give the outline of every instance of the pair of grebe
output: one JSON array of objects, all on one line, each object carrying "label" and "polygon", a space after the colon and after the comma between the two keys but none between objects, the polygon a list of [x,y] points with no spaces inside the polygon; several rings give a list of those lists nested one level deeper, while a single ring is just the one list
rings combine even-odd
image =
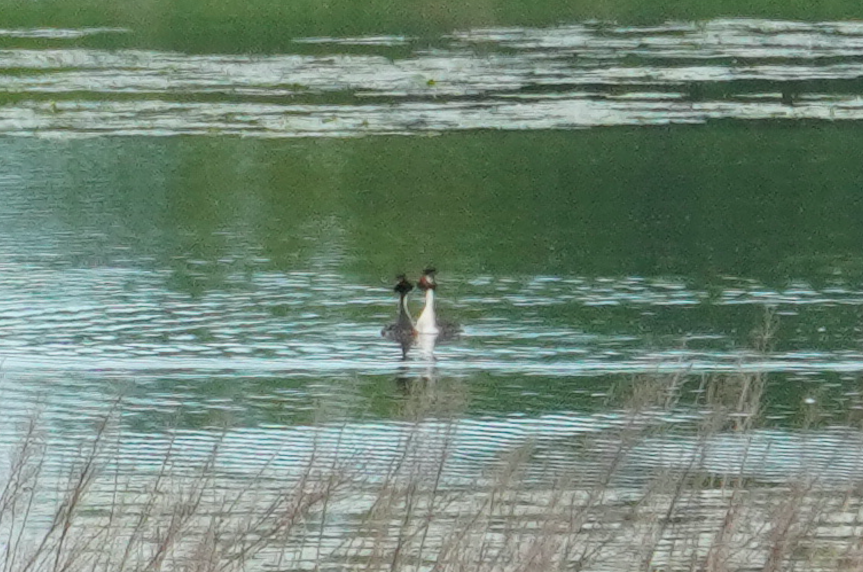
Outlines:
[{"label": "pair of grebe", "polygon": [[427,268],[416,284],[425,294],[425,305],[415,323],[411,317],[407,305],[407,297],[414,287],[404,274],[397,276],[398,282],[394,288],[395,292],[399,294],[398,315],[396,322],[385,327],[381,332],[384,337],[399,342],[402,350],[402,358],[406,358],[411,346],[418,340],[424,352],[430,354],[436,342],[454,338],[460,333],[461,329],[457,324],[438,321],[434,306],[435,289],[437,285],[434,277],[436,272],[435,268]]}]

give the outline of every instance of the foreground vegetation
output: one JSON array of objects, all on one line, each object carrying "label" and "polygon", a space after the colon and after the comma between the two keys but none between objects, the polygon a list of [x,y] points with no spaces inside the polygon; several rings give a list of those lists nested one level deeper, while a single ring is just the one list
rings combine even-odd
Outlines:
[{"label": "foreground vegetation", "polygon": [[[105,417],[94,428],[94,434],[58,465],[37,417],[26,427],[4,471],[0,496],[0,559],[3,571],[134,571],[185,570],[198,572],[271,569],[396,570],[702,570],[860,570],[863,564],[863,483],[853,476],[837,479],[806,470],[787,472],[780,481],[759,478],[754,444],[761,438],[763,375],[742,374],[693,380],[680,376],[639,379],[620,392],[621,408],[612,429],[567,438],[568,458],[550,464],[538,443],[520,442],[471,477],[448,475],[453,458],[470,454],[457,449],[458,421],[447,421],[460,399],[420,379],[410,386],[402,414],[407,421],[391,463],[373,473],[347,450],[336,456],[312,450],[303,464],[286,471],[264,458],[253,474],[233,475],[222,464],[219,442],[205,460],[195,463],[182,456],[173,437],[155,470],[131,470],[124,462],[117,413]],[[635,460],[650,442],[685,442],[697,445],[640,469]],[[743,444],[736,457],[726,459],[724,472],[710,468],[708,460],[719,439]],[[813,408],[795,433],[803,437],[822,431]],[[859,435],[849,421],[842,430]]]}]

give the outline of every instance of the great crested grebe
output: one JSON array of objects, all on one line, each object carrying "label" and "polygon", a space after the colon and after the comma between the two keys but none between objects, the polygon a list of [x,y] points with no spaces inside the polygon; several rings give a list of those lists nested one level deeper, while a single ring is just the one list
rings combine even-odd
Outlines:
[{"label": "great crested grebe", "polygon": [[416,330],[419,335],[428,335],[437,336],[437,341],[443,341],[457,337],[461,332],[461,327],[455,323],[438,320],[435,312],[434,303],[435,290],[437,285],[435,279],[436,270],[433,268],[427,268],[423,273],[418,282],[418,287],[425,292],[425,305],[416,323]]},{"label": "great crested grebe", "polygon": [[398,310],[398,314],[396,322],[388,325],[383,328],[381,332],[382,336],[397,342],[400,344],[402,351],[402,358],[405,359],[410,348],[414,342],[417,332],[412,319],[407,308],[407,294],[413,290],[414,285],[406,279],[406,275],[402,274],[397,277],[398,283],[394,286],[394,291],[399,294]]}]

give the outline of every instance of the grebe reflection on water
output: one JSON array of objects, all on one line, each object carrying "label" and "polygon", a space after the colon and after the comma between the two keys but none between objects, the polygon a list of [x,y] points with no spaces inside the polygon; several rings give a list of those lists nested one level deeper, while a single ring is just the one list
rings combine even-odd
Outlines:
[{"label": "grebe reflection on water", "polygon": [[394,291],[399,294],[398,309],[398,313],[396,322],[386,326],[381,330],[381,335],[386,338],[395,341],[399,343],[402,351],[402,359],[406,359],[409,350],[416,338],[417,332],[413,321],[407,307],[407,296],[413,290],[414,285],[406,279],[406,275],[402,274],[397,277],[398,283],[394,286]]}]

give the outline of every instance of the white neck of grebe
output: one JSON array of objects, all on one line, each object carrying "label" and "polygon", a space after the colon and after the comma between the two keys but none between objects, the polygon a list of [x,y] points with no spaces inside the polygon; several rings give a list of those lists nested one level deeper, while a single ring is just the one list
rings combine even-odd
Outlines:
[{"label": "white neck of grebe", "polygon": [[437,325],[434,307],[434,290],[430,288],[425,291],[425,306],[420,315],[415,326],[419,334],[435,334],[439,333]]},{"label": "white neck of grebe", "polygon": [[408,311],[407,304],[407,298],[406,294],[401,294],[398,304],[398,314],[397,323],[400,328],[413,328],[413,321]]}]

